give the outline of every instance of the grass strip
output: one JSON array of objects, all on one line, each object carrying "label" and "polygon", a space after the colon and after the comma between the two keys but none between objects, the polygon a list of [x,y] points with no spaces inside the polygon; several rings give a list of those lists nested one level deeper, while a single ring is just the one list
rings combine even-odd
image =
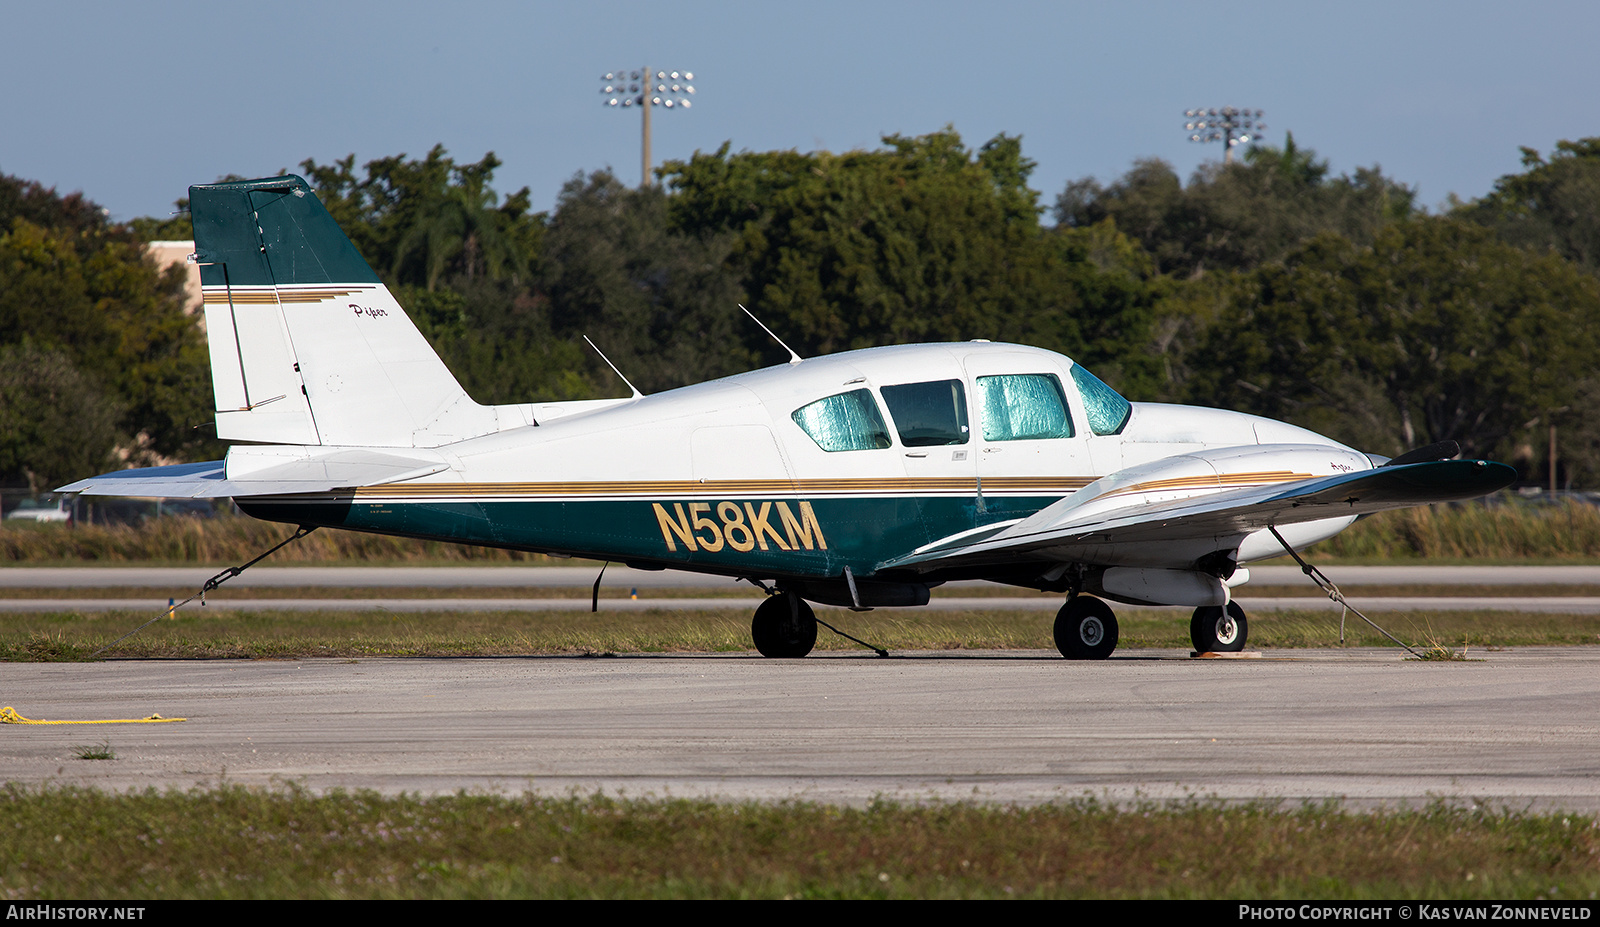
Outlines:
[{"label": "grass strip", "polygon": [[1332,803],[1293,808],[1271,803],[1229,805],[1203,800],[1119,808],[1090,799],[1029,807],[875,801],[863,808],[792,802],[771,804],[612,797],[462,794],[433,797],[239,788],[117,794],[74,788],[10,787],[0,790],[6,810],[6,840],[0,843],[0,893],[12,901],[49,899],[910,898],[1583,899],[1599,890],[1600,820],[1588,815],[1535,814],[1435,804],[1424,809],[1355,813]]},{"label": "grass strip", "polygon": [[[557,612],[451,611],[447,612],[204,610],[191,607],[119,644],[105,658],[178,659],[415,656],[513,656],[517,655],[751,651],[749,618],[720,611],[660,610],[591,613],[584,609]],[[824,617],[845,631],[893,651],[1054,649],[1051,615],[1022,610],[925,611],[884,609],[860,614],[830,612]],[[1390,613],[1377,617],[1383,627],[1414,646],[1479,650],[1526,646],[1600,645],[1600,616],[1487,611]],[[82,612],[0,613],[0,661],[79,661],[152,616],[146,612]],[[1251,616],[1250,649],[1339,647],[1337,615],[1326,611],[1284,611]],[[1120,649],[1189,649],[1189,617],[1179,611],[1119,610]],[[1345,647],[1394,646],[1354,616],[1347,621]],[[821,629],[818,650],[853,650],[859,646]]]}]

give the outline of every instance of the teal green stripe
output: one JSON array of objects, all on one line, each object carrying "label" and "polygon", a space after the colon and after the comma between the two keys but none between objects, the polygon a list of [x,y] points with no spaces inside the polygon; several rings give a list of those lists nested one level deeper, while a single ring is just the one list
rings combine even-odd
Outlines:
[{"label": "teal green stripe", "polygon": [[[749,572],[755,575],[837,577],[847,565],[856,576],[871,576],[878,564],[960,531],[1032,514],[1058,497],[989,498],[981,513],[974,497],[898,497],[894,498],[783,500],[797,521],[801,520],[801,501],[809,502],[826,549],[814,537],[810,550],[784,526],[776,501],[765,519],[773,531],[762,533],[767,549],[754,542],[754,533],[733,528],[714,506],[697,514],[715,521],[716,529],[693,525],[689,506],[703,499],[656,500],[674,522],[680,504],[698,547],[691,551],[675,531],[664,531],[650,500],[574,502],[450,502],[307,504],[241,500],[239,505],[254,517],[294,524],[311,524],[499,547],[554,551],[614,560],[648,561],[716,572]],[[750,511],[740,499],[738,523],[751,527]],[[706,550],[703,541],[721,536],[721,550]],[[736,550],[728,538],[753,546],[749,551]],[[793,548],[783,551],[772,534]],[[750,502],[760,516],[761,503]]]}]

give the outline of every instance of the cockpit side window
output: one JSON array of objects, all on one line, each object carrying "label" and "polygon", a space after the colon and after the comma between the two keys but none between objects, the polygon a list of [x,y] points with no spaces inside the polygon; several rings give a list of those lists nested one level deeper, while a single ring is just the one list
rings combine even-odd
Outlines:
[{"label": "cockpit side window", "polygon": [[889,448],[892,443],[880,411],[869,389],[859,389],[828,397],[808,404],[793,412],[791,417],[817,444],[822,450],[830,452]]},{"label": "cockpit side window", "polygon": [[1012,375],[980,376],[977,380],[979,411],[984,439],[989,442],[1066,438],[1074,437],[1075,432],[1060,382],[1053,374],[1020,374]]},{"label": "cockpit side window", "polygon": [[880,391],[896,426],[902,445],[906,447],[921,447],[966,444],[970,437],[963,381],[951,379],[880,387]]},{"label": "cockpit side window", "polygon": [[1071,369],[1071,375],[1081,394],[1090,428],[1095,435],[1110,435],[1120,433],[1131,415],[1132,407],[1131,403],[1080,365],[1074,364]]}]

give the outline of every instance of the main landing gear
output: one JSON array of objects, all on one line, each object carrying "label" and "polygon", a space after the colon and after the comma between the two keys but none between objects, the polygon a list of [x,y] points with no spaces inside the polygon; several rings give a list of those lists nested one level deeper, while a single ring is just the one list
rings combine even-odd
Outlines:
[{"label": "main landing gear", "polygon": [[1054,639],[1059,651],[1068,659],[1095,660],[1108,658],[1115,649],[1118,639],[1118,624],[1112,609],[1102,600],[1084,595],[1071,596],[1058,612],[1054,626]]},{"label": "main landing gear", "polygon": [[754,644],[762,656],[776,658],[800,658],[810,653],[816,643],[818,626],[814,611],[809,604],[797,595],[786,592],[769,596],[757,609],[753,617],[751,631]]},{"label": "main landing gear", "polygon": [[1248,637],[1248,626],[1245,611],[1235,602],[1229,602],[1226,607],[1216,606],[1203,606],[1195,609],[1191,622],[1191,639],[1196,653],[1231,653],[1243,651]]}]

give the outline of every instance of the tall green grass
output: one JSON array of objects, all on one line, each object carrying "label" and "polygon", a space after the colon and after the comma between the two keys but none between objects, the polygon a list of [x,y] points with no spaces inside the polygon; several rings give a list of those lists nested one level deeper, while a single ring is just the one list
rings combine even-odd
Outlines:
[{"label": "tall green grass", "polygon": [[[431,657],[751,652],[749,612],[662,609],[591,614],[585,607],[561,612],[496,611],[485,609],[395,613],[376,608],[362,611],[303,611],[184,609],[174,619],[155,622],[104,653],[105,659],[159,659]],[[898,655],[920,651],[1055,650],[1048,611],[941,611],[885,609],[866,613],[835,613],[824,617],[843,631]],[[1494,648],[1533,646],[1579,646],[1600,644],[1600,615],[1446,611],[1393,613],[1377,617],[1381,625],[1416,649],[1448,648],[1475,657]],[[76,662],[94,659],[97,651],[160,614],[151,612],[0,612],[0,662]],[[1394,647],[1387,638],[1352,617],[1341,644],[1337,611],[1259,613],[1250,620],[1250,649],[1270,652],[1295,648]],[[1120,608],[1119,655],[1142,650],[1187,650],[1191,647],[1187,612]],[[823,629],[816,650],[867,653],[861,646]]]},{"label": "tall green grass", "polygon": [[6,816],[0,850],[0,893],[10,901],[57,899],[812,898],[1548,899],[1592,899],[1599,888],[1600,823],[1591,815],[1522,813],[1436,804],[1425,809],[1356,813],[1332,804],[1299,808],[1197,801],[1118,808],[1089,799],[1028,807],[963,804],[910,805],[876,800],[864,808],[794,802],[764,804],[608,797],[462,794],[434,797],[336,792],[320,796],[292,786],[275,792],[240,788],[116,794],[69,788],[31,789],[11,784],[0,789]]},{"label": "tall green grass", "polygon": [[[1549,505],[1513,501],[1497,504],[1423,507],[1387,513],[1364,519],[1315,549],[1320,561],[1376,562],[1418,560],[1471,562],[1492,561],[1526,561],[1560,563],[1600,562],[1600,508],[1573,502]],[[47,563],[235,563],[250,559],[289,535],[291,527],[243,517],[196,518],[170,515],[135,526],[7,524],[0,527],[0,564]],[[542,555],[457,544],[411,540],[324,528],[272,555],[273,563],[542,563],[551,561]]]},{"label": "tall green grass", "polygon": [[1392,560],[1593,562],[1600,559],[1600,507],[1569,501],[1553,505],[1513,501],[1494,505],[1429,506],[1390,512],[1363,519],[1341,534],[1315,548],[1319,558],[1355,561],[1385,561]]}]

